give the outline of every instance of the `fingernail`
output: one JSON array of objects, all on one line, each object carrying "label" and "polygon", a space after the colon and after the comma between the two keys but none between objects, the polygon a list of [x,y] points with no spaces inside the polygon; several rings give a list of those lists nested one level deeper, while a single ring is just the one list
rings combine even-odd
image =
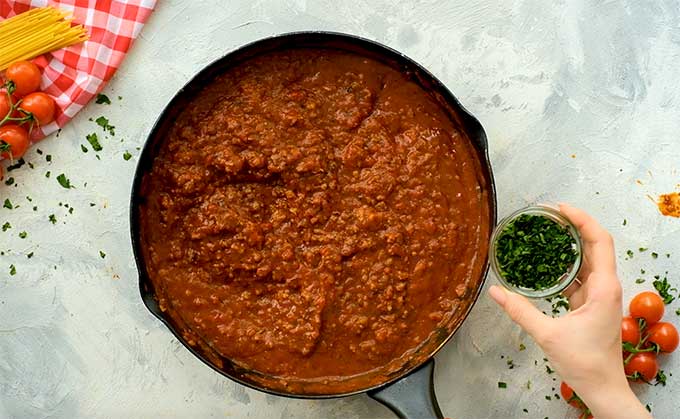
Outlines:
[{"label": "fingernail", "polygon": [[507,298],[507,294],[505,290],[498,286],[494,285],[492,286],[491,286],[488,292],[492,299],[498,304],[502,306],[503,306]]}]

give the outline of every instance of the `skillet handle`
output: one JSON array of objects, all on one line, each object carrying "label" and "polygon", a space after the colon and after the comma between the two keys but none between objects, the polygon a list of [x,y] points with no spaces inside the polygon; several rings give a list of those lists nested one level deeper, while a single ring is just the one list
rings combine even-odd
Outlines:
[{"label": "skillet handle", "polygon": [[431,359],[407,376],[385,387],[373,391],[367,392],[369,396],[388,407],[401,419],[442,419],[443,416],[437,401],[433,383],[434,361],[435,360]]}]

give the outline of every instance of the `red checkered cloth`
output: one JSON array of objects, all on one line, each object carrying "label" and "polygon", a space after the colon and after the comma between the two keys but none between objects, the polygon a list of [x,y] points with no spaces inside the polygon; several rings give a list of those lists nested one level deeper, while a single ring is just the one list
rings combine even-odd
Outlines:
[{"label": "red checkered cloth", "polygon": [[54,122],[33,130],[32,139],[36,141],[56,131],[65,125],[91,100],[100,92],[119,66],[133,42],[140,32],[155,6],[156,0],[0,0],[0,21],[36,7],[50,6],[73,13],[75,23],[85,25],[90,39],[84,43],[65,48],[37,58],[34,62],[43,69],[41,89],[56,99],[57,109]]}]

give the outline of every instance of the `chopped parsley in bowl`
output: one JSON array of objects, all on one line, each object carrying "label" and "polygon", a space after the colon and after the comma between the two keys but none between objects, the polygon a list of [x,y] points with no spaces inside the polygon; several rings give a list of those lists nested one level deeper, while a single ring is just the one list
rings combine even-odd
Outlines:
[{"label": "chopped parsley in bowl", "polygon": [[490,248],[492,270],[506,288],[530,298],[543,298],[556,295],[565,290],[576,278],[582,263],[582,245],[580,236],[575,226],[557,210],[547,206],[530,206],[515,212],[501,221],[493,232]]}]

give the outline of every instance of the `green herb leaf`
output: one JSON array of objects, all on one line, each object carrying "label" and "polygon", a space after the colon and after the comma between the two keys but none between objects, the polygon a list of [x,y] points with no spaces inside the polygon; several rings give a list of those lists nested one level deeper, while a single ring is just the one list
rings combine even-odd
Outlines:
[{"label": "green herb leaf", "polygon": [[27,258],[29,259],[33,257],[34,256],[34,252],[31,252],[27,254]]},{"label": "green herb leaf", "polygon": [[2,227],[2,231],[5,232],[9,229],[11,228],[11,224],[9,222],[5,222]]},{"label": "green herb leaf", "polygon": [[87,153],[89,151],[87,147],[85,145],[81,144],[80,146],[83,153]]},{"label": "green herb leaf", "polygon": [[657,290],[658,294],[662,297],[665,304],[670,304],[676,298],[669,292],[674,290],[677,291],[677,289],[671,287],[671,286],[668,282],[665,276],[662,280],[658,279],[653,282],[653,287]]},{"label": "green herb leaf", "polygon": [[9,199],[10,198],[6,198],[4,201],[3,207],[11,210],[12,208],[13,210],[13,205]]},{"label": "green herb leaf", "polygon": [[505,389],[507,388],[507,383],[503,382],[498,382],[498,388]]},{"label": "green herb leaf", "polygon": [[526,350],[526,346],[522,343],[520,343],[519,347],[519,351],[523,351]]},{"label": "green herb leaf", "polygon": [[125,151],[123,155],[123,159],[126,161],[130,160],[132,156],[128,151]]},{"label": "green herb leaf", "polygon": [[64,188],[68,189],[72,188],[72,186],[69,179],[62,173],[56,178],[59,184]]},{"label": "green herb leaf", "polygon": [[100,151],[102,150],[102,146],[99,142],[98,137],[96,133],[91,133],[86,136],[86,139],[92,147],[95,152]]},{"label": "green herb leaf", "polygon": [[627,225],[627,219],[624,219],[622,225],[625,226]]},{"label": "green herb leaf", "polygon": [[23,231],[18,234],[19,238],[24,239],[27,237],[27,232],[25,231]]},{"label": "green herb leaf", "polygon": [[635,281],[636,284],[641,284],[645,282],[645,279],[641,278],[637,278]]},{"label": "green herb leaf", "polygon": [[102,251],[100,249],[99,253],[101,258],[104,259],[106,256],[106,254]]},{"label": "green herb leaf", "polygon": [[626,253],[628,257],[629,258],[633,258],[634,254],[632,250],[630,250],[630,249],[626,251]]},{"label": "green herb leaf", "polygon": [[56,224],[57,220],[55,215],[54,214],[50,214],[48,218],[48,219],[52,224]]},{"label": "green herb leaf", "polygon": [[105,95],[100,93],[100,94],[97,95],[95,102],[97,104],[105,104],[110,105],[111,103],[110,99]]},{"label": "green herb leaf", "polygon": [[658,258],[658,254],[656,252],[652,252],[651,255],[651,256],[653,259],[657,259]]},{"label": "green herb leaf", "polygon": [[13,276],[17,274],[16,268],[12,263],[9,268],[9,274]]},{"label": "green herb leaf", "polygon": [[109,120],[103,116],[99,116],[95,121],[95,123],[101,127],[104,131],[109,133],[111,136],[115,136],[115,126],[113,126],[109,124]]},{"label": "green herb leaf", "polygon": [[662,386],[666,386],[667,377],[664,372],[663,370],[659,370],[655,378],[656,380],[655,386],[661,384]]}]

